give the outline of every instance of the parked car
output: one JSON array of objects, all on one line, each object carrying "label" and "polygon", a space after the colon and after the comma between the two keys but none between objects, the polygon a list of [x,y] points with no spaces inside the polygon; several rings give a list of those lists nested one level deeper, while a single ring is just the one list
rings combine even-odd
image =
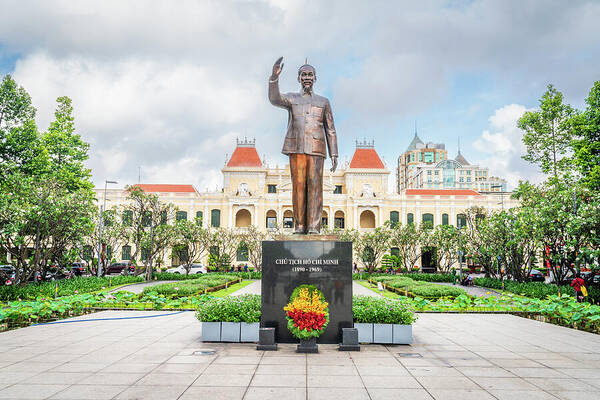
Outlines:
[{"label": "parked car", "polygon": [[80,262],[75,262],[71,264],[70,268],[70,272],[75,276],[81,276],[85,274],[86,270],[86,268],[84,264]]},{"label": "parked car", "polygon": [[[189,274],[203,274],[207,273],[207,270],[203,265],[199,264],[191,264]],[[183,274],[188,274],[184,265],[180,265],[180,266],[168,269],[167,269],[166,273]]]},{"label": "parked car", "polygon": [[135,266],[132,264],[128,262],[115,262],[117,263],[113,263],[106,267],[106,274],[111,274],[115,273],[122,274],[127,274],[134,273],[135,271]]},{"label": "parked car", "polygon": [[532,281],[545,282],[545,278],[543,274],[540,271],[533,269],[530,272],[529,277],[529,281]]},{"label": "parked car", "polygon": [[11,265],[0,265],[0,285],[5,285],[7,286],[14,285],[16,280],[16,269]]}]

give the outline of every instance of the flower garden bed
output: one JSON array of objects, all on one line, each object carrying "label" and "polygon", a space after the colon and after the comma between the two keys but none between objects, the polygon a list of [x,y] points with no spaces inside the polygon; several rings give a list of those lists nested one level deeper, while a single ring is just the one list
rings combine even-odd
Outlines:
[{"label": "flower garden bed", "polygon": [[454,287],[438,285],[423,281],[416,281],[408,277],[404,276],[385,275],[374,277],[369,279],[369,283],[381,283],[384,289],[402,295],[410,297],[419,297],[429,299],[437,299],[445,297],[449,297],[454,298],[462,295],[466,295],[467,293],[464,289]]}]

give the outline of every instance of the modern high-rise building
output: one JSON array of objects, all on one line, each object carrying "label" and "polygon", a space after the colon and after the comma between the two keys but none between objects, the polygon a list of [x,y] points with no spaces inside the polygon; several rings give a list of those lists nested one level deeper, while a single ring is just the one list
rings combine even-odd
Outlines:
[{"label": "modern high-rise building", "polygon": [[408,189],[467,189],[482,192],[507,192],[507,184],[505,180],[494,176],[490,176],[488,168],[481,167],[477,165],[470,164],[462,154],[459,147],[457,156],[453,159],[449,159],[444,145],[430,142],[425,143],[420,139],[415,130],[415,135],[405,152],[398,157],[397,175],[397,192],[401,193]]}]

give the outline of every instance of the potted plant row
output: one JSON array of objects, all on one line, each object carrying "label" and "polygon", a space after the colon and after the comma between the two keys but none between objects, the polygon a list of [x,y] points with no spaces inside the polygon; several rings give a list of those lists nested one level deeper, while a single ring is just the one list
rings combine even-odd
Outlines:
[{"label": "potted plant row", "polygon": [[362,296],[353,297],[353,304],[354,326],[358,330],[359,342],[364,343],[395,344],[412,344],[412,324],[417,318],[413,310],[409,304],[399,300]]},{"label": "potted plant row", "polygon": [[195,315],[202,323],[202,341],[209,342],[258,342],[260,314],[260,296],[256,295],[245,295],[243,296],[231,296],[220,298],[213,298],[200,305],[198,310]]}]

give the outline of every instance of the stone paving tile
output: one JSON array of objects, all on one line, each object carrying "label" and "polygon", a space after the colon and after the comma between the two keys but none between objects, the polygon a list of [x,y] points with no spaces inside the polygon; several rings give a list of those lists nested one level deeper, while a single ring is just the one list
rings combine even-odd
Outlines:
[{"label": "stone paving tile", "polygon": [[270,387],[249,387],[244,397],[244,400],[305,400],[307,396],[305,387],[300,388]]},{"label": "stone paving tile", "polygon": [[0,370],[0,385],[18,383],[27,380],[33,376],[37,374],[37,372],[18,372],[6,371]]},{"label": "stone paving tile", "polygon": [[598,392],[592,392],[570,391],[559,391],[555,392],[549,392],[560,399],[569,400],[598,400]]},{"label": "stone paving tile", "polygon": [[101,363],[80,363],[70,362],[68,363],[62,364],[56,367],[49,370],[49,372],[96,372],[108,367],[110,364],[105,362]]},{"label": "stone paving tile", "polygon": [[539,389],[534,385],[521,378],[515,377],[479,377],[474,379],[481,387],[487,390],[492,390],[496,389],[501,390],[515,390],[534,391]]},{"label": "stone paving tile", "polygon": [[203,374],[194,382],[192,386],[238,386],[247,387],[252,379],[252,375],[231,374],[219,375],[207,375]]},{"label": "stone paving tile", "polygon": [[452,367],[421,367],[415,366],[417,367],[406,367],[409,373],[414,376],[439,376],[437,377],[446,376],[464,376],[459,369]]},{"label": "stone paving tile", "polygon": [[28,383],[26,384],[17,384],[7,387],[0,391],[0,399],[45,399],[68,387],[68,385],[40,385]]},{"label": "stone paving tile", "polygon": [[78,373],[80,372],[43,372],[31,378],[31,381],[33,381],[37,384],[76,384],[81,382],[88,377],[91,376],[91,372]]},{"label": "stone paving tile", "polygon": [[429,389],[480,389],[474,382],[469,379],[465,377],[437,377],[427,376],[425,377],[415,377],[418,381],[424,388]]},{"label": "stone paving tile", "polygon": [[177,400],[187,388],[187,386],[133,386],[125,390],[115,397],[116,400]]},{"label": "stone paving tile", "polygon": [[569,376],[557,370],[545,367],[539,368],[505,368],[509,371],[520,377],[530,377],[534,378],[537,377],[544,378],[542,377],[563,378],[569,378]]},{"label": "stone paving tile", "polygon": [[279,365],[266,364],[262,363],[256,368],[256,374],[259,375],[267,374],[268,375],[287,375],[302,374],[306,373],[307,366],[302,362],[301,362],[296,365],[289,365],[285,364]]},{"label": "stone paving tile", "polygon": [[[549,378],[523,378],[528,382],[546,391],[575,391],[598,392],[597,395],[600,399],[600,388],[597,387],[578,379],[570,378],[565,379]],[[597,380],[595,384],[599,384]]]},{"label": "stone paving tile", "polygon": [[[429,393],[432,395],[435,400],[496,400],[491,394],[484,390],[476,389],[428,389]],[[528,399],[527,397],[513,398],[512,400],[523,400]]]},{"label": "stone paving tile", "polygon": [[223,400],[242,400],[246,391],[246,387],[222,387],[217,386],[213,387],[199,387],[193,386],[186,389],[185,391],[178,400],[210,400],[214,399]]},{"label": "stone paving tile", "polygon": [[531,391],[509,390],[490,390],[490,393],[500,400],[518,400],[522,399],[533,400],[557,400],[557,396],[547,392],[541,391]]},{"label": "stone paving tile", "polygon": [[145,375],[144,373],[119,373],[117,370],[112,373],[107,373],[101,372],[93,374],[86,378],[77,383],[79,384],[90,385],[99,385],[103,384],[114,385],[133,385]]},{"label": "stone paving tile", "polygon": [[353,376],[335,376],[321,375],[317,376],[313,375],[309,375],[307,379],[307,384],[308,388],[364,388],[362,381]]},{"label": "stone paving tile", "polygon": [[308,365],[306,371],[308,375],[325,375],[336,376],[341,375],[358,376],[358,372],[355,366],[340,366],[318,365]]},{"label": "stone paving tile", "polygon": [[371,388],[367,389],[371,399],[372,400],[387,400],[391,399],[398,400],[432,400],[433,398],[426,390],[422,389],[393,389]]},{"label": "stone paving tile", "polygon": [[370,400],[368,393],[366,389],[350,388],[322,388],[324,387],[317,388],[313,387],[309,387],[307,391],[307,400],[329,400],[333,399],[356,400]]},{"label": "stone paving tile", "polygon": [[135,373],[148,373],[153,370],[157,368],[161,364],[153,363],[133,363],[117,362],[106,367],[100,370],[100,372],[105,372],[109,373],[112,372]]},{"label": "stone paving tile", "polygon": [[[301,375],[254,375],[250,384],[251,387],[282,387],[303,388],[307,388],[307,376],[303,374]],[[308,378],[310,379],[310,375]]]},{"label": "stone paving tile", "polygon": [[100,400],[111,399],[129,387],[130,386],[100,385],[73,385],[61,391],[50,398],[52,400]]},{"label": "stone paving tile", "polygon": [[235,374],[252,375],[257,370],[257,366],[252,364],[216,364],[214,363],[207,366],[202,373],[205,375],[214,375]]},{"label": "stone paving tile", "polygon": [[33,362],[29,361],[23,361],[21,362],[9,365],[1,369],[0,372],[41,372],[49,370],[61,364],[59,363]]},{"label": "stone paving tile", "polygon": [[593,378],[600,379],[600,369],[588,369],[575,368],[571,369],[568,369],[560,370],[564,373],[569,376],[576,378],[589,378],[587,379]]},{"label": "stone paving tile", "polygon": [[509,371],[505,369],[498,367],[456,367],[456,369],[466,376],[475,378],[478,377],[515,377],[515,375]]},{"label": "stone paving tile", "polygon": [[410,376],[409,370],[400,365],[392,367],[370,366],[357,366],[356,368],[358,372],[361,376],[386,376],[390,377],[405,376]]},{"label": "stone paving tile", "polygon": [[165,363],[161,364],[151,371],[153,372],[160,373],[167,373],[171,374],[182,373],[202,373],[206,370],[209,365],[208,363],[201,364],[197,363],[180,364],[172,363]]},{"label": "stone paving tile", "polygon": [[418,389],[422,388],[421,384],[414,378],[409,376],[398,377],[380,376],[363,376],[362,378],[364,385],[367,389],[374,388],[388,388],[393,389],[414,388]]},{"label": "stone paving tile", "polygon": [[188,373],[173,374],[157,373],[151,373],[146,375],[135,383],[136,386],[180,386],[188,386],[192,384],[200,374]]}]

